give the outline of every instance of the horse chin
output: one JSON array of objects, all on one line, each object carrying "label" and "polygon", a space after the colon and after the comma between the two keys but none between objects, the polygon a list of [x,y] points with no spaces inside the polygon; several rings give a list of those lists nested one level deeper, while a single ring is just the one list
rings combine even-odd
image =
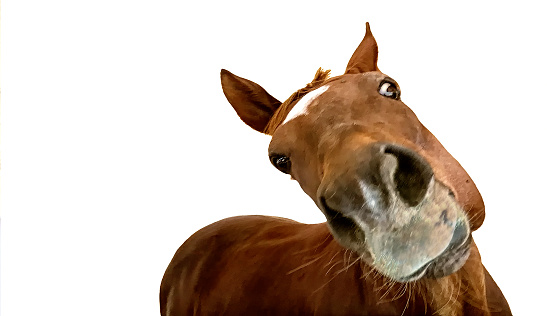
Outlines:
[{"label": "horse chin", "polygon": [[418,280],[422,278],[428,278],[435,279],[445,277],[458,271],[465,263],[469,257],[470,253],[471,235],[468,235],[463,243],[459,241],[451,242],[447,248],[438,256],[429,262],[425,264],[413,273],[412,274],[402,278],[396,279],[396,281],[403,282],[409,282]]},{"label": "horse chin", "polygon": [[470,247],[472,239],[470,234],[468,235],[464,242],[459,245],[451,244],[441,255],[436,258],[429,264],[424,276],[430,278],[439,278],[447,276],[458,271],[465,263],[469,257],[470,253]]},{"label": "horse chin", "polygon": [[[374,250],[369,243],[372,238],[367,238],[370,232],[367,233],[354,219],[341,216],[328,219],[328,226],[333,236],[342,246],[351,250],[358,254],[365,263],[381,274],[392,280],[403,283],[415,281],[424,278],[428,278],[435,279],[444,277],[456,272],[464,265],[470,254],[471,235],[467,218],[465,215],[460,224],[456,225],[450,240],[439,254],[409,269],[402,271],[393,265],[392,262],[401,261],[401,258],[386,258],[386,255]],[[378,260],[379,256],[383,257],[383,260]]]}]

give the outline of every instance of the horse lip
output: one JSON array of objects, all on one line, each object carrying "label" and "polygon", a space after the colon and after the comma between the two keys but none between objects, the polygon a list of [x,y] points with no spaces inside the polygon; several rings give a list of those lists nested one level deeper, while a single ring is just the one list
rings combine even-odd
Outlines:
[{"label": "horse lip", "polygon": [[466,247],[470,244],[471,240],[469,233],[462,242],[457,236],[455,232],[451,241],[445,250],[440,254],[426,263],[421,267],[411,274],[405,277],[399,279],[398,281],[403,282],[409,282],[417,280],[425,276],[429,276],[430,272],[429,269],[436,261],[448,252],[452,250],[456,250],[461,248]]},{"label": "horse lip", "polygon": [[[370,250],[366,244],[368,238],[359,219],[347,216],[343,213],[329,207],[324,198],[321,197],[320,209],[324,212],[334,237],[345,247],[357,252],[366,251],[374,258],[374,252]],[[437,265],[444,260],[446,260],[446,256],[460,256],[460,252],[464,251],[464,248],[468,247],[471,242],[471,233],[465,219],[458,219],[455,224],[452,236],[445,249],[440,253],[426,262],[413,272],[408,275],[396,277],[391,276],[395,281],[402,282],[411,282],[426,277],[431,277],[435,278],[444,276],[444,273],[437,271]]]},{"label": "horse lip", "polygon": [[432,259],[421,267],[411,274],[398,280],[398,281],[403,282],[408,282],[420,279],[421,278],[427,273],[427,269],[431,266],[432,262],[436,259]]},{"label": "horse lip", "polygon": [[457,223],[454,230],[453,235],[446,250],[450,249],[454,249],[459,248],[466,245],[469,241],[470,237],[470,233],[468,229],[466,229],[466,225],[459,223]]},{"label": "horse lip", "polygon": [[429,271],[431,267],[435,265],[436,261],[441,258],[449,252],[456,250],[458,252],[463,248],[468,247],[471,242],[471,235],[470,233],[463,224],[457,224],[455,229],[451,240],[445,250],[440,254],[426,263],[421,267],[411,274],[399,280],[399,281],[404,282],[408,282],[416,280],[421,278],[425,276],[428,277],[435,275],[433,271]]},{"label": "horse lip", "polygon": [[[435,269],[437,262],[447,255],[459,255],[450,252],[460,252],[460,250],[468,246],[471,242],[471,235],[468,233],[462,236],[457,227],[451,240],[443,252],[426,262],[420,267],[409,275],[395,278],[392,275],[393,280],[399,282],[410,282],[418,280],[424,277],[429,277],[436,278],[444,276],[444,274],[440,275],[438,273]],[[353,229],[352,240],[351,245],[346,244],[343,246],[355,251],[367,251],[374,259],[374,252],[371,252],[367,247],[361,248],[366,240],[366,236],[362,229],[356,229],[363,234],[355,234],[356,232],[355,228],[360,228],[358,224],[351,218],[343,216],[339,212],[336,216],[327,218],[329,223],[334,237],[338,239],[341,236],[343,240],[343,230],[347,230],[348,226],[351,225]],[[461,230],[466,231],[464,226]],[[353,244],[356,242],[362,245]]]}]

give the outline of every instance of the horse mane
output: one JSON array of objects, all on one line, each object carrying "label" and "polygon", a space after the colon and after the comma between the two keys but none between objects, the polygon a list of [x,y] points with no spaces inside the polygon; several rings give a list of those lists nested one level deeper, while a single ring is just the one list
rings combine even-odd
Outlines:
[{"label": "horse mane", "polygon": [[264,130],[264,134],[272,135],[275,130],[281,125],[288,114],[297,102],[305,95],[309,92],[317,88],[325,83],[329,78],[330,74],[330,70],[324,70],[320,67],[316,72],[313,80],[304,87],[298,90],[291,95],[288,99],[284,101],[274,113],[272,117],[266,126]]}]

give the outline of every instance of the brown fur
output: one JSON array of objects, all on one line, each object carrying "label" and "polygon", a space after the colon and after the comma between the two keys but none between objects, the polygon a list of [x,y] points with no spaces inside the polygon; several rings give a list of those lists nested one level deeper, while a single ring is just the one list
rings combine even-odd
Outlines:
[{"label": "brown fur", "polygon": [[206,227],[189,238],[177,251],[163,278],[160,294],[161,315],[167,316],[180,315],[417,315],[510,315],[507,303],[494,294],[487,295],[487,290],[499,295],[499,288],[488,281],[476,247],[473,242],[471,256],[463,268],[456,273],[442,279],[424,279],[405,284],[392,281],[374,271],[353,253],[341,247],[334,239],[324,224],[302,224],[286,219],[261,216],[242,216],[223,220]]},{"label": "brown fur", "polygon": [[281,104],[272,117],[269,121],[264,130],[264,134],[272,135],[275,130],[283,121],[294,106],[304,95],[318,87],[327,83],[330,74],[330,70],[324,70],[321,68],[319,68],[314,76],[313,80],[304,87],[300,89],[295,92],[285,101]]},{"label": "brown fur", "polygon": [[[223,91],[241,119],[255,130],[273,135],[269,153],[291,152],[293,166],[290,173],[326,215],[330,226],[325,223],[309,225],[282,218],[262,216],[244,216],[225,219],[203,228],[190,237],[176,252],[164,275],[160,290],[160,310],[162,316],[191,315],[442,315],[448,316],[475,315],[511,315],[510,309],[501,291],[482,264],[479,252],[470,232],[479,228],[484,220],[484,205],[480,194],[468,174],[400,100],[388,99],[378,93],[378,83],[387,78],[377,68],[377,47],[367,22],[367,34],[351,58],[344,75],[328,79],[330,72],[319,69],[311,82],[281,103],[257,84],[223,70],[221,76]],[[380,143],[403,146],[422,163],[430,167],[434,175],[431,179],[446,189],[437,191],[445,198],[449,189],[452,203],[458,206],[466,222],[469,257],[443,276],[424,277],[408,282],[399,282],[377,271],[368,260],[367,251],[351,250],[343,238],[359,231],[357,226],[331,226],[337,216],[346,217],[347,207],[341,207],[333,218],[323,202],[324,192],[345,193],[354,191],[350,179],[364,169],[368,173],[372,160],[366,160],[373,147]],[[321,107],[310,108],[306,115],[282,125],[289,112],[304,95],[328,83],[330,88],[315,101]],[[361,197],[349,194],[350,202]],[[327,192],[328,184],[338,190]]]}]

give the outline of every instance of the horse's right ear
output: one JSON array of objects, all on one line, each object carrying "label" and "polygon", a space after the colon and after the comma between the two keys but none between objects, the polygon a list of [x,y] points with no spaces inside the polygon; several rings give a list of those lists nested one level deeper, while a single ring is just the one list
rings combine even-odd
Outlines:
[{"label": "horse's right ear", "polygon": [[348,63],[345,73],[348,74],[355,74],[368,72],[373,71],[379,71],[377,65],[378,53],[378,49],[376,41],[370,29],[370,26],[368,22],[366,22],[366,33],[364,38],[356,50],[353,54]]},{"label": "horse's right ear", "polygon": [[249,80],[239,77],[224,69],[221,69],[221,83],[224,94],[243,122],[259,132],[263,132],[271,118],[282,103],[274,98],[264,89],[259,85]]}]

